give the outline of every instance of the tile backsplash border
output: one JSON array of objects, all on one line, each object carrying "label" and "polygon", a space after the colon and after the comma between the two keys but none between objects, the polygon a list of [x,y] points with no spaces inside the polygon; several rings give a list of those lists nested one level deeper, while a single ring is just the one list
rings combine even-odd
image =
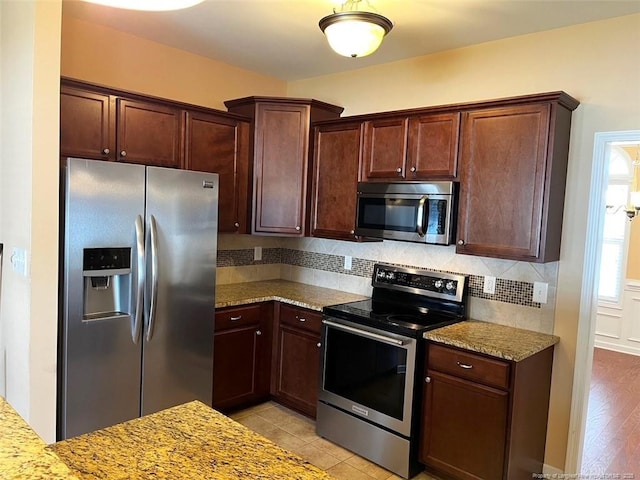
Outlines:
[{"label": "tile backsplash border", "polygon": [[[344,270],[345,255],[310,251],[274,246],[262,248],[262,260],[254,260],[254,248],[224,249],[218,251],[217,264],[218,268],[231,267],[242,267],[264,265],[284,265],[370,279],[372,275],[375,263],[385,263],[400,266],[426,269],[424,267],[381,260],[374,260],[356,257],[352,257],[352,270]],[[540,309],[542,304],[532,301],[533,289],[533,282],[524,281],[501,278],[496,278],[496,288],[494,294],[487,294],[483,292],[484,276],[457,271],[426,268],[433,271],[469,275],[469,297],[538,309]]]}]

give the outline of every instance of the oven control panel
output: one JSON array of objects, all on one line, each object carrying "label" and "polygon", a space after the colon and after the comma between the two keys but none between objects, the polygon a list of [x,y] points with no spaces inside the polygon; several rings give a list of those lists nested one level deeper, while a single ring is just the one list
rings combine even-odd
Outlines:
[{"label": "oven control panel", "polygon": [[376,264],[374,268],[373,279],[373,286],[401,290],[409,291],[427,296],[431,296],[439,298],[448,298],[455,301],[460,301],[462,296],[465,282],[465,276],[461,275],[450,274],[442,272],[437,272]]}]

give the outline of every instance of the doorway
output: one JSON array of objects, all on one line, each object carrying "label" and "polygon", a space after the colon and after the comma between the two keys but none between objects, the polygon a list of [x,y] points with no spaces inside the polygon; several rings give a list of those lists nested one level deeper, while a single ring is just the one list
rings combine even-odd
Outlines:
[{"label": "doorway", "polygon": [[570,424],[570,437],[565,465],[568,472],[580,472],[582,462],[593,357],[598,297],[597,292],[603,242],[603,233],[605,217],[606,193],[608,181],[609,154],[612,146],[622,144],[640,144],[640,129],[631,131],[609,132],[596,133],[595,138],[589,201],[583,277],[582,281],[577,348],[575,362],[573,395]]}]

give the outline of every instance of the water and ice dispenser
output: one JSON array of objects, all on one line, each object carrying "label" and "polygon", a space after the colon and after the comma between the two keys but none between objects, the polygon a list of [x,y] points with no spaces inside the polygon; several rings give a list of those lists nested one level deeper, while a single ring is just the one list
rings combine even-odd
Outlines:
[{"label": "water and ice dispenser", "polygon": [[131,284],[132,280],[131,261],[131,248],[84,248],[83,253],[83,277],[84,281],[83,308],[83,320],[88,321],[121,317],[131,315]]}]

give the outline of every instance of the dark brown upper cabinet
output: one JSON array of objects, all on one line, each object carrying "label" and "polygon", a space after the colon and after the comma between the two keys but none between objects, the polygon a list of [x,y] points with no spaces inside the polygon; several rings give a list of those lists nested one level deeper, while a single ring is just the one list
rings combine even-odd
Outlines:
[{"label": "dark brown upper cabinet", "polygon": [[106,160],[115,158],[115,111],[112,104],[116,99],[107,93],[94,92],[68,86],[62,84],[60,94],[60,150],[62,156]]},{"label": "dark brown upper cabinet", "polygon": [[222,115],[196,111],[186,111],[185,116],[185,169],[215,173],[219,174],[219,206],[218,231],[230,233],[247,233],[251,230],[249,226],[250,210],[249,200],[250,184],[249,153],[249,122],[231,118]]},{"label": "dark brown upper cabinet", "polygon": [[448,113],[425,114],[414,116],[408,116],[373,118],[364,122],[365,134],[363,146],[361,177],[362,181],[413,181],[435,179],[456,179],[460,117],[460,112],[450,112]]},{"label": "dark brown upper cabinet", "polygon": [[363,124],[359,122],[321,125],[315,127],[314,141],[313,186],[311,216],[311,236],[320,237],[355,241],[356,194],[362,141]]},{"label": "dark brown upper cabinet", "polygon": [[562,92],[558,92],[497,101],[487,108],[472,109],[463,113],[461,133],[462,138],[460,155],[461,183],[456,252],[460,253],[533,262],[547,262],[559,259],[571,116],[579,102]]},{"label": "dark brown upper cabinet", "polygon": [[248,97],[224,102],[230,112],[252,118],[253,194],[253,210],[252,233],[256,234],[303,237],[309,233],[309,219],[308,210],[310,203],[311,186],[310,181],[310,147],[311,123],[324,120],[338,118],[343,109],[340,107],[309,99],[278,98],[272,97]]}]

